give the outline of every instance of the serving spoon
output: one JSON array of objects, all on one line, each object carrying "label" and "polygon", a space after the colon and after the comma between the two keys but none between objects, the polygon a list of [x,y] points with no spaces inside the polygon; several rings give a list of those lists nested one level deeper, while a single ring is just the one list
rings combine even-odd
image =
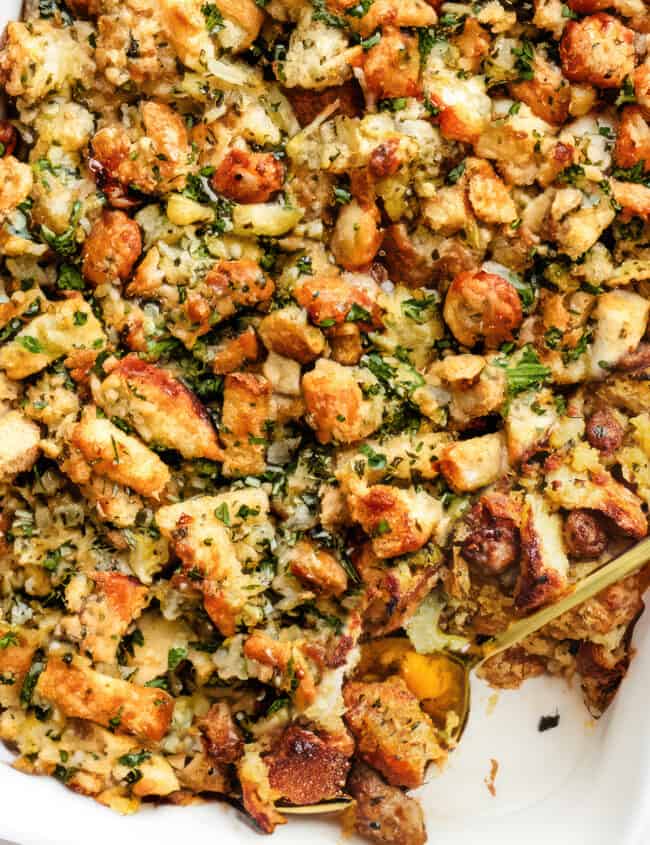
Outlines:
[{"label": "serving spoon", "polygon": [[[527,617],[512,623],[505,631],[482,643],[477,654],[468,654],[465,661],[466,669],[465,681],[469,689],[469,674],[498,654],[516,645],[529,636],[564,614],[637,571],[650,561],[650,536],[595,571],[573,586],[569,593],[550,606],[546,607]],[[340,812],[346,809],[353,803],[354,799],[345,797],[309,806],[278,806],[279,811],[289,814],[319,814]]]}]

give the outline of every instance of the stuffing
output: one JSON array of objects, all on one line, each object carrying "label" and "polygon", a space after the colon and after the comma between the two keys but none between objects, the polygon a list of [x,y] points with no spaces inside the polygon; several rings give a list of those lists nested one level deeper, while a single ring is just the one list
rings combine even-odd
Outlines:
[{"label": "stuffing", "polygon": [[643,115],[641,108],[637,106],[627,106],[623,110],[616,137],[615,154],[616,164],[622,168],[632,168],[640,164],[646,172],[650,170],[650,127]]},{"label": "stuffing", "polygon": [[571,89],[560,68],[546,59],[540,51],[535,51],[532,67],[532,78],[520,80],[510,84],[510,92],[514,98],[526,104],[534,114],[549,124],[563,124],[568,119],[571,100]]},{"label": "stuffing", "polygon": [[380,40],[364,54],[362,65],[366,89],[379,99],[417,96],[419,92],[420,58],[417,40],[414,36],[408,35],[396,28],[385,27]]},{"label": "stuffing", "polygon": [[364,397],[362,386],[373,383],[372,377],[368,378],[362,371],[320,358],[314,369],[304,375],[302,379],[302,391],[307,413],[307,422],[314,428],[318,440],[322,443],[336,442],[349,443],[362,439],[372,434],[381,424],[382,403],[380,397],[373,395],[368,398]]},{"label": "stuffing", "polygon": [[421,710],[418,700],[409,690],[401,678],[394,677],[379,683],[347,682],[343,691],[347,709],[346,720],[351,731],[357,740],[359,753],[363,760],[381,773],[391,785],[414,788],[422,784],[426,765],[441,754],[430,717]]},{"label": "stuffing", "polygon": [[647,535],[647,522],[641,506],[641,500],[628,488],[615,480],[609,472],[599,463],[597,458],[588,455],[586,462],[574,455],[571,463],[559,463],[553,456],[547,461],[546,476],[547,485],[545,493],[552,504],[571,510],[581,508],[597,511],[612,520],[623,533],[638,539]]},{"label": "stuffing", "polygon": [[307,540],[301,540],[295,546],[288,557],[288,568],[291,573],[308,587],[313,589],[321,595],[341,595],[348,587],[348,578],[344,569],[332,554],[325,550],[317,548]]},{"label": "stuffing", "polygon": [[222,459],[222,451],[219,445],[216,432],[205,409],[196,396],[166,370],[145,362],[133,355],[129,355],[117,362],[107,377],[101,382],[95,380],[92,385],[95,402],[110,418],[117,417],[132,425],[145,442],[177,450],[186,458]]},{"label": "stuffing", "polygon": [[153,101],[141,103],[139,116],[141,123],[140,131],[128,133],[122,125],[110,126],[101,129],[92,139],[93,158],[112,180],[145,193],[164,193],[182,186],[189,171],[189,163],[192,159],[187,130],[182,118],[168,105]]},{"label": "stuffing", "polygon": [[439,579],[440,575],[438,563],[434,555],[428,555],[425,549],[411,557],[397,561],[387,562],[376,555],[370,543],[366,543],[354,560],[355,567],[359,574],[363,585],[364,629],[372,636],[384,636],[398,630],[408,622]]},{"label": "stuffing", "polygon": [[[419,845],[427,838],[419,805],[401,790],[421,785],[429,762],[444,764],[461,737],[465,711],[462,665],[425,656],[433,651],[479,652],[485,640],[540,607],[547,611],[589,573],[647,534],[650,497],[650,95],[649,24],[645,0],[485,0],[475,4],[410,0],[29,0],[0,43],[0,83],[10,117],[0,121],[0,537],[0,731],[20,771],[50,775],[118,812],[133,812],[148,799],[186,806],[213,794],[240,805],[259,829],[271,833],[293,811],[354,799],[344,823],[374,842]],[[580,676],[585,703],[596,716],[609,704],[631,660],[631,631],[642,609],[647,572],[624,579],[482,665],[482,677],[510,688],[543,673]]]},{"label": "stuffing", "polygon": [[247,489],[217,496],[204,496],[160,508],[156,513],[156,523],[164,537],[170,541],[193,585],[203,593],[205,609],[224,636],[231,636],[235,633],[237,620],[245,605],[253,596],[251,588],[256,582],[243,573],[243,564],[252,562],[259,557],[256,541],[262,542],[264,531],[257,537],[258,525],[267,518],[269,505],[267,495],[260,489]]},{"label": "stuffing", "polygon": [[114,661],[120,640],[134,620],[139,616],[146,604],[148,589],[134,578],[114,572],[96,572],[91,575],[95,585],[95,591],[85,602],[79,614],[79,622],[82,626],[83,636],[81,643],[82,652],[97,662],[109,663]]},{"label": "stuffing", "polygon": [[10,411],[0,417],[0,478],[5,481],[19,473],[31,469],[38,457],[40,451],[41,433],[38,426],[18,411]]},{"label": "stuffing", "polygon": [[599,378],[628,354],[637,348],[645,333],[650,312],[650,305],[645,299],[630,291],[618,289],[605,293],[598,297],[594,316],[596,323],[590,355],[590,370],[592,378]]},{"label": "stuffing", "polygon": [[375,204],[362,205],[354,199],[341,208],[334,229],[331,242],[332,252],[337,262],[347,270],[358,270],[368,266],[372,261],[380,247],[383,234],[379,226],[380,218],[379,211]]},{"label": "stuffing", "polygon": [[439,110],[440,130],[444,138],[472,144],[476,143],[489,124],[491,113],[491,102],[486,89],[485,79],[481,76],[471,76],[460,78],[457,72],[447,67],[441,54],[435,48],[431,53],[423,70],[422,85],[426,98]]},{"label": "stuffing", "polygon": [[278,354],[296,361],[302,364],[307,364],[318,358],[325,348],[325,339],[322,332],[314,326],[308,325],[306,312],[296,306],[288,306],[271,313],[263,318],[258,327],[258,332],[267,349]]},{"label": "stuffing", "polygon": [[375,282],[364,276],[340,275],[321,275],[317,274],[296,286],[293,295],[297,302],[305,308],[312,322],[321,327],[325,328],[340,324],[347,320],[351,312],[359,311],[359,322],[379,322],[379,312],[377,304],[378,291]]},{"label": "stuffing", "polygon": [[309,12],[304,11],[291,35],[288,48],[282,61],[278,63],[276,72],[283,83],[289,89],[297,87],[320,90],[343,84],[352,76],[352,68],[360,58],[363,52],[361,46],[348,46],[348,40],[342,31],[314,18]]}]

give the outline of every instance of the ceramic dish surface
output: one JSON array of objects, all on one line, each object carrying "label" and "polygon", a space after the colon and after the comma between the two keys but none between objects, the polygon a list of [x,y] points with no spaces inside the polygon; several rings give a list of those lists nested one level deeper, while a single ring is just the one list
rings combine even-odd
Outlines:
[{"label": "ceramic dish surface", "polygon": [[[645,613],[633,634],[636,654],[622,688],[611,707],[599,721],[592,720],[584,706],[577,683],[571,686],[561,680],[544,677],[529,681],[517,692],[495,691],[480,681],[472,679],[472,704],[468,728],[458,749],[451,755],[443,771],[431,771],[428,783],[417,791],[425,812],[429,841],[438,845],[505,845],[524,842],[529,845],[641,845],[650,841],[650,726],[647,716],[647,693],[650,677],[650,620]],[[50,778],[29,777],[11,768],[11,753],[0,745],[0,838],[24,845],[109,845],[148,842],[169,845],[191,840],[192,845],[245,845],[262,842],[260,837],[236,810],[224,803],[212,802],[188,808],[147,806],[138,814],[126,818],[67,790]],[[274,841],[281,845],[297,845],[306,841],[341,842],[341,831],[335,820],[296,817],[276,832]],[[0,29],[20,15],[20,0],[0,0]],[[541,717],[558,715],[560,719],[554,729],[539,731]]]}]

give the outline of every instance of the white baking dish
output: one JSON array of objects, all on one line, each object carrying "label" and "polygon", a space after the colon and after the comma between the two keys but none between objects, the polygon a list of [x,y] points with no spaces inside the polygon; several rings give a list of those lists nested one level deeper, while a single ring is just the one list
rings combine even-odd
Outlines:
[{"label": "white baking dish", "polygon": [[[650,721],[647,716],[650,681],[650,612],[639,624],[634,638],[639,651],[620,693],[606,717],[596,724],[589,719],[577,689],[556,680],[537,679],[515,693],[495,693],[477,682],[474,687],[470,723],[462,743],[443,773],[435,775],[419,793],[425,808],[430,841],[436,845],[628,845],[646,845],[650,840]],[[214,803],[192,808],[147,808],[134,817],[121,817],[86,798],[78,797],[51,779],[28,777],[9,768],[10,754],[0,747],[0,837],[25,845],[133,845],[145,842],[167,845],[190,842],[194,845],[260,845],[260,838],[230,806]],[[299,845],[307,840],[340,843],[342,836],[334,820],[293,819],[273,837],[276,845]],[[0,29],[20,12],[21,0],[0,0]],[[559,727],[542,733],[537,730],[540,716],[560,713]],[[493,759],[499,762],[494,797],[485,784]]]}]

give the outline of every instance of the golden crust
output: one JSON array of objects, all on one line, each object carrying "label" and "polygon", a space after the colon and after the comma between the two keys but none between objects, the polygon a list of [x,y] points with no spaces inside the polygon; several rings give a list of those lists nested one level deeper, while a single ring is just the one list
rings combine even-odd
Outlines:
[{"label": "golden crust", "polygon": [[417,698],[410,692],[402,679],[396,677],[377,683],[348,682],[344,687],[344,696],[347,708],[346,721],[357,742],[358,752],[362,759],[382,774],[391,785],[414,788],[422,784],[426,765],[440,754],[431,719],[420,708]]},{"label": "golden crust", "polygon": [[163,690],[143,687],[99,673],[78,662],[68,664],[61,658],[50,656],[45,669],[40,675],[36,689],[39,695],[57,705],[67,716],[90,720],[106,727],[113,727],[121,732],[130,733],[147,740],[158,741],[166,734],[170,726],[174,705],[174,699]]},{"label": "golden crust", "polygon": [[128,355],[117,363],[105,380],[94,391],[95,401],[110,416],[117,416],[131,423],[145,441],[176,450],[188,458],[205,458],[219,461],[223,455],[216,434],[205,409],[196,396],[166,370],[143,361],[134,355]]}]

